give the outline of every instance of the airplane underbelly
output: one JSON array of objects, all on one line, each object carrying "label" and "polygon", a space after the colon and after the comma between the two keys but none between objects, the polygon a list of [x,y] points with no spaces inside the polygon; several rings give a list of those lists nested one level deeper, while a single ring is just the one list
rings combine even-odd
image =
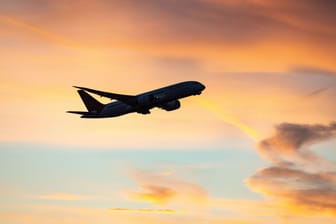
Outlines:
[{"label": "airplane underbelly", "polygon": [[113,117],[114,116],[118,116],[129,113],[132,111],[132,107],[126,104],[117,102],[114,106],[113,103],[109,105],[106,105],[104,109],[101,111],[101,115],[105,116],[109,116]]}]

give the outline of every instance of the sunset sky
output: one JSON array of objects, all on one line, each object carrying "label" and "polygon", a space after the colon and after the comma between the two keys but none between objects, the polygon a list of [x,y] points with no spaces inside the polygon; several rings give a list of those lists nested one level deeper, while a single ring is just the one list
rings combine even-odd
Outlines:
[{"label": "sunset sky", "polygon": [[[298,223],[313,224],[336,224],[336,1],[329,0],[82,0],[0,0],[0,223],[12,224],[61,223],[176,224],[185,223],[208,224],[230,223],[235,224]],[[200,81],[207,87],[201,95],[182,99],[180,109],[169,112],[154,108],[150,115],[130,114],[116,118],[87,120],[64,112],[68,110],[84,110],[85,108],[73,86],[77,85],[121,94],[137,94],[175,83],[190,80]],[[110,99],[96,97],[106,104]]]}]

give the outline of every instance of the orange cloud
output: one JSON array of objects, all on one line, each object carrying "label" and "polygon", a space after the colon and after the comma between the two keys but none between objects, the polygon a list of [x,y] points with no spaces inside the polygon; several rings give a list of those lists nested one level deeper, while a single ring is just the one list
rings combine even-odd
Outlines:
[{"label": "orange cloud", "polygon": [[336,202],[335,204],[336,194],[335,190],[336,182],[336,175],[332,172],[324,172],[312,173],[293,169],[277,167],[272,167],[263,169],[247,180],[247,185],[254,191],[261,193],[270,198],[281,208],[282,207],[287,214],[307,216],[336,216]]},{"label": "orange cloud", "polygon": [[41,36],[41,37],[51,41],[57,43],[64,45],[73,46],[79,46],[79,44],[74,41],[57,34],[49,31],[38,26],[24,21],[19,19],[12,16],[2,15],[0,13],[0,23],[2,23],[9,26],[13,26],[22,29],[29,31],[34,34]]},{"label": "orange cloud", "polygon": [[335,163],[317,155],[306,148],[312,144],[336,137],[336,122],[329,125],[305,125],[284,123],[276,127],[276,131],[275,135],[269,138],[262,140],[259,145],[259,151],[266,159],[272,163],[271,167],[262,169],[246,180],[247,185],[253,190],[263,194],[272,199],[282,207],[286,208],[291,214],[309,215],[316,216],[336,216],[336,180]]},{"label": "orange cloud", "polygon": [[142,192],[135,192],[131,193],[131,197],[136,200],[145,201],[147,201],[156,204],[164,204],[168,201],[172,199],[176,194],[174,190],[168,187],[163,186],[149,185],[144,185],[140,188],[144,191]]},{"label": "orange cloud", "polygon": [[[329,0],[300,2],[284,1],[280,3],[276,1],[250,0],[241,2],[208,0],[196,1],[189,0],[160,2],[151,0],[145,4],[137,1],[87,1],[83,3],[71,3],[64,1],[48,1],[48,6],[45,10],[30,12],[31,8],[22,6],[21,10],[26,13],[18,15],[13,12],[10,16],[2,16],[2,22],[28,31],[55,42],[69,46],[78,46],[98,48],[102,50],[111,49],[126,49],[151,55],[190,57],[199,59],[212,71],[283,71],[293,63],[335,70],[334,60],[336,51],[334,25],[334,5]],[[13,8],[20,8],[14,3],[7,3]],[[25,19],[34,22],[28,24]],[[49,27],[46,30],[40,27]]]},{"label": "orange cloud", "polygon": [[5,223],[32,224],[39,224],[46,223],[55,224],[60,223],[69,224],[78,223],[89,224],[93,222],[98,222],[102,224],[114,223],[133,224],[131,223],[148,224],[160,223],[165,224],[176,224],[176,223],[168,211],[163,211],[157,215],[154,211],[152,213],[148,211],[146,213],[144,210],[135,212],[121,212],[121,210],[89,208],[70,206],[59,206],[43,204],[25,206],[21,206],[5,211],[0,211],[0,220]]},{"label": "orange cloud", "polygon": [[202,187],[197,184],[178,179],[171,175],[167,175],[160,173],[154,173],[146,171],[134,171],[132,176],[141,186],[142,191],[127,191],[128,197],[134,200],[146,202],[159,205],[173,203],[181,204],[182,203],[196,204],[197,205],[206,204],[208,200],[208,193]]},{"label": "orange cloud", "polygon": [[95,198],[93,197],[85,196],[76,194],[64,193],[55,193],[51,194],[47,194],[43,195],[33,196],[33,198],[44,200],[48,200],[65,201],[71,201],[86,200],[90,200]]},{"label": "orange cloud", "polygon": [[295,27],[301,32],[309,32],[314,33],[317,35],[335,35],[336,33],[334,29],[332,29],[333,23],[333,19],[330,18],[335,18],[335,15],[333,14],[333,10],[336,6],[334,2],[326,0],[318,1],[310,0],[294,2],[289,0],[281,1],[281,2],[274,0],[269,1],[265,0],[251,0],[251,2],[262,9],[265,14],[270,17],[291,27]]},{"label": "orange cloud", "polygon": [[148,213],[166,214],[175,214],[178,213],[174,210],[170,209],[137,209],[121,208],[112,208],[108,210],[112,212],[125,212]]},{"label": "orange cloud", "polygon": [[56,224],[58,223],[67,224],[79,223],[84,224],[92,224],[92,222],[98,222],[101,224],[120,223],[125,224],[158,224],[156,223],[165,224],[196,223],[219,224],[227,223],[234,224],[266,224],[271,222],[275,224],[281,224],[285,223],[292,224],[302,223],[313,224],[326,223],[331,224],[334,222],[334,218],[320,218],[284,217],[279,217],[272,219],[270,219],[264,216],[259,218],[246,216],[234,217],[200,216],[202,217],[177,216],[168,214],[155,214],[143,212],[124,212],[112,211],[109,209],[99,209],[64,206],[36,205],[28,208],[26,207],[22,212],[21,207],[9,212],[0,212],[0,220],[4,223],[31,224],[41,224],[45,223]]}]

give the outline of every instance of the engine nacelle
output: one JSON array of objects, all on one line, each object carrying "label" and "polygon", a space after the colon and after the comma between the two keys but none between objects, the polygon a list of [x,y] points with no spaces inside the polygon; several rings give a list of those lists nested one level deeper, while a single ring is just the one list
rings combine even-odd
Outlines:
[{"label": "engine nacelle", "polygon": [[165,109],[163,110],[170,111],[175,110],[179,108],[180,108],[180,102],[177,100],[172,100],[174,101],[170,101],[164,104],[160,105],[160,108]]}]

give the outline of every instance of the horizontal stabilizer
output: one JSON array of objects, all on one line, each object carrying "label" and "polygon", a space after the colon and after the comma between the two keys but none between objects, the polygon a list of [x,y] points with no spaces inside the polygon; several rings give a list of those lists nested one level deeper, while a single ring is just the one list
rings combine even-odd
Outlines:
[{"label": "horizontal stabilizer", "polygon": [[89,112],[81,111],[67,111],[67,113],[71,113],[76,114],[85,115],[89,114]]},{"label": "horizontal stabilizer", "polygon": [[125,103],[131,105],[135,105],[137,102],[136,96],[120,94],[113,93],[96,90],[84,87],[74,86],[72,86],[81,90],[84,90],[91,93],[96,94],[103,97],[107,97],[108,98],[117,100]]}]

